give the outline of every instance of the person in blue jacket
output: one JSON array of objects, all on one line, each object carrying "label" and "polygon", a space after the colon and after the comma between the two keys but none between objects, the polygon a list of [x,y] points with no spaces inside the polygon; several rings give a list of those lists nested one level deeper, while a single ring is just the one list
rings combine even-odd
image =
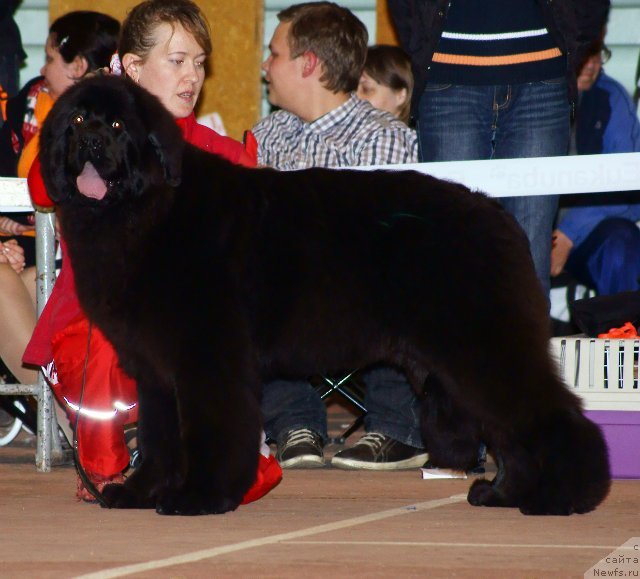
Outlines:
[{"label": "person in blue jacket", "polygon": [[[553,246],[551,254],[551,275],[556,276],[566,270],[578,281],[602,295],[640,289],[640,230],[636,223],[640,218],[640,202],[606,196],[598,200],[597,204],[574,206],[560,213],[560,218],[553,235]],[[579,99],[575,124],[575,153],[580,154],[597,154],[635,152],[640,151],[640,124],[632,98],[620,83],[606,74],[602,68],[604,54],[606,59],[611,54],[601,41],[594,44],[580,71],[578,78]],[[588,202],[594,203],[592,196]]]}]

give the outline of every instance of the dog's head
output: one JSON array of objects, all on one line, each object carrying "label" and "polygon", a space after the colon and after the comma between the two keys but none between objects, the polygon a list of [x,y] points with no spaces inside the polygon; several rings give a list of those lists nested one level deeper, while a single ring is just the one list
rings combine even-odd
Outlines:
[{"label": "dog's head", "polygon": [[42,175],[47,192],[53,201],[60,204],[69,203],[112,204],[126,197],[142,195],[151,186],[167,183],[173,187],[180,182],[182,157],[184,142],[176,122],[156,97],[127,79],[113,76],[97,76],[80,82],[66,91],[56,102],[43,125],[40,144]]}]

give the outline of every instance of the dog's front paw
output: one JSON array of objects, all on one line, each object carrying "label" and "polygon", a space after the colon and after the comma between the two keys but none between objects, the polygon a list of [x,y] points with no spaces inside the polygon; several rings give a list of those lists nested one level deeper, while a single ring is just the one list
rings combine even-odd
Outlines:
[{"label": "dog's front paw", "polygon": [[133,509],[135,508],[146,509],[155,507],[155,501],[147,495],[142,495],[130,488],[125,484],[109,484],[104,487],[102,494],[107,504],[107,508]]},{"label": "dog's front paw", "polygon": [[178,490],[166,493],[156,502],[156,513],[164,515],[180,515],[189,516],[213,514],[220,514],[235,510],[238,506],[239,502],[227,497],[213,497],[207,494],[193,491],[182,490]]},{"label": "dog's front paw", "polygon": [[492,481],[485,479],[477,479],[471,486],[467,498],[469,503],[474,506],[507,507],[515,506],[507,497],[496,488]]}]

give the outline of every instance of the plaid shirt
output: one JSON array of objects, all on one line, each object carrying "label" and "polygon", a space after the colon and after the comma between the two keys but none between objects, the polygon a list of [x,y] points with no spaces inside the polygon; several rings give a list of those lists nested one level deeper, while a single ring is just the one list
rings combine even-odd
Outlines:
[{"label": "plaid shirt", "polygon": [[417,162],[417,138],[415,132],[389,113],[376,109],[367,101],[361,100],[353,94],[345,103],[311,123],[305,123],[298,117],[283,110],[276,111],[257,123],[252,130],[258,144],[258,164],[282,170],[293,170],[314,167],[334,167],[363,166]]}]

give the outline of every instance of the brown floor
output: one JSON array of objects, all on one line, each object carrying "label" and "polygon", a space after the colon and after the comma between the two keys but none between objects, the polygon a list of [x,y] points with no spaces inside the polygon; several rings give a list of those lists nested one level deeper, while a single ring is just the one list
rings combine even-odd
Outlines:
[{"label": "brown floor", "polygon": [[[395,472],[351,472],[329,469],[286,471],[283,482],[264,499],[225,515],[187,518],[162,517],[152,512],[107,510],[74,500],[75,472],[72,466],[54,468],[50,474],[36,473],[33,462],[33,438],[22,434],[18,441],[0,451],[0,578],[135,577],[153,578],[258,577],[272,578],[377,577],[506,577],[511,578],[578,577],[629,540],[636,546],[619,557],[599,563],[597,577],[618,568],[629,576],[640,576],[640,564],[629,561],[640,556],[640,480],[615,481],[609,498],[593,513],[568,517],[527,517],[512,509],[473,508],[464,500],[470,480],[422,480],[418,470]],[[336,435],[352,418],[341,405],[331,404],[329,429]]]}]

